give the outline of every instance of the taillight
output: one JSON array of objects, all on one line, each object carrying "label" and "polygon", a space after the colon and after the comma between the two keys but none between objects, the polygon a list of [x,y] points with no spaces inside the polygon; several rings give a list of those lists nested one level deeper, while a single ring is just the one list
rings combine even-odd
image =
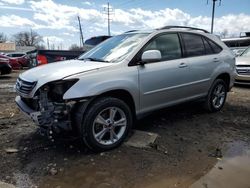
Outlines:
[{"label": "taillight", "polygon": [[37,58],[38,66],[41,65],[49,63],[48,62],[46,56],[42,55],[37,55]]}]

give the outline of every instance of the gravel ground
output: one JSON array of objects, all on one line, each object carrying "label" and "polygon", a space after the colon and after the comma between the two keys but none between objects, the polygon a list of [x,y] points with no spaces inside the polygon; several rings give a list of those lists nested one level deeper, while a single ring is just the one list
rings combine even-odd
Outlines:
[{"label": "gravel ground", "polygon": [[109,152],[94,154],[89,151],[80,145],[77,139],[62,138],[58,139],[53,143],[38,134],[37,127],[19,111],[14,103],[15,93],[13,89],[13,85],[19,73],[15,72],[8,76],[0,76],[0,181],[13,184],[17,187],[55,187],[59,188],[70,187],[98,188],[111,187],[119,188],[126,187],[187,187],[204,175],[216,164],[218,158],[223,158],[223,154],[228,150],[230,144],[240,141],[249,146],[250,140],[250,87],[234,87],[228,95],[228,99],[222,111],[217,113],[211,114],[204,111],[201,107],[200,103],[190,103],[167,109],[156,112],[135,123],[135,129],[157,133],[159,136],[155,144],[149,149],[140,149],[124,146]]}]

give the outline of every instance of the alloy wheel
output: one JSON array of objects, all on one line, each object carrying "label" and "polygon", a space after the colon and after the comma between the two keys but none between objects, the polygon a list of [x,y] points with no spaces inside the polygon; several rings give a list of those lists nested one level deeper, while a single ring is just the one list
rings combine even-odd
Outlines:
[{"label": "alloy wheel", "polygon": [[121,139],[121,138],[124,134],[126,130],[127,123],[127,119],[125,114],[124,111],[117,107],[108,107],[101,111],[96,117],[93,123],[93,135],[95,139],[99,144],[106,145],[110,145],[115,143]]},{"label": "alloy wheel", "polygon": [[226,90],[223,84],[218,84],[214,89],[212,96],[212,103],[214,107],[215,108],[217,109],[221,107],[224,103],[226,96]]}]

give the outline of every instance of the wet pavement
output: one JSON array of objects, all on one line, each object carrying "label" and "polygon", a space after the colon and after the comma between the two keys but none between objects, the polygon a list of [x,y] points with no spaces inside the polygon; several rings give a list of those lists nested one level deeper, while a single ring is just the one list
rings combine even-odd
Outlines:
[{"label": "wet pavement", "polygon": [[199,180],[193,184],[190,188],[250,188],[250,147],[245,142],[239,141],[238,142],[234,142],[229,145],[229,148],[224,157],[220,159],[219,157],[218,162],[210,172],[204,176]]}]

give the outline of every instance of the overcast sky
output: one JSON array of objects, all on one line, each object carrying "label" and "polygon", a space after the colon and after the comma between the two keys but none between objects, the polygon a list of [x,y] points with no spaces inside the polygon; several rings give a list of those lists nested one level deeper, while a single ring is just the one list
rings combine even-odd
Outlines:
[{"label": "overcast sky", "polygon": [[[55,46],[62,46],[67,49],[73,43],[79,44],[79,31],[77,19],[77,15],[81,17],[84,39],[87,39],[93,36],[103,35],[107,35],[107,18],[103,10],[108,1],[100,0],[85,1],[77,0],[25,0],[0,0],[0,31],[10,36],[20,31],[26,31],[32,29],[36,31],[43,36],[45,40],[49,39],[51,43],[55,43]],[[212,4],[212,0],[203,0],[110,0],[109,2],[113,9],[111,27],[111,34],[115,35],[128,30],[137,29],[148,29],[161,27],[167,25],[184,25],[198,27],[205,29],[210,30]],[[218,1],[216,7],[214,32],[218,34],[226,29],[228,30],[229,34],[239,35],[242,31],[250,31],[250,0],[222,0],[220,7]]]}]

